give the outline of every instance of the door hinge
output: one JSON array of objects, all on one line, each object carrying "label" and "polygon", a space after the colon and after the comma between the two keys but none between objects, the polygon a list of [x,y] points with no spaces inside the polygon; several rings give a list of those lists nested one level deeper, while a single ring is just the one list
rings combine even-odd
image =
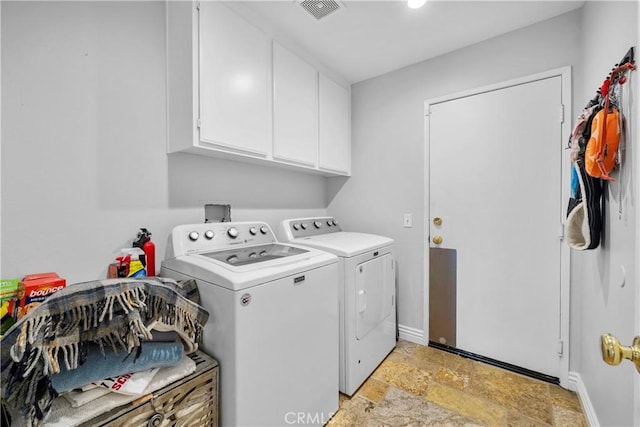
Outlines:
[{"label": "door hinge", "polygon": [[559,113],[560,123],[564,123],[565,110],[564,105],[565,104],[560,104]]},{"label": "door hinge", "polygon": [[558,228],[558,237],[560,241],[564,240],[565,228],[564,223],[561,223]]},{"label": "door hinge", "polygon": [[201,128],[201,120],[199,117],[197,120],[196,126],[197,124],[197,128]]},{"label": "door hinge", "polygon": [[564,344],[562,340],[561,339],[558,343],[557,352],[559,356],[563,355],[563,344]]},{"label": "door hinge", "polygon": [[200,1],[197,1],[196,4],[196,10],[200,11]]}]

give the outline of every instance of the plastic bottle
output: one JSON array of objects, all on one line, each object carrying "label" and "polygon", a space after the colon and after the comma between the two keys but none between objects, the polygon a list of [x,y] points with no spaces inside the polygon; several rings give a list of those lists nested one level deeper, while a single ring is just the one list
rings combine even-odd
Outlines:
[{"label": "plastic bottle", "polygon": [[137,247],[142,249],[145,255],[146,261],[146,270],[147,276],[155,276],[155,244],[151,240],[151,233],[145,228],[141,228],[137,236],[137,240],[133,244],[134,247]]},{"label": "plastic bottle", "polygon": [[122,248],[120,255],[115,259],[119,262],[118,271],[118,277],[130,277],[135,278],[142,277],[146,277],[147,273],[145,267],[145,255],[142,249],[137,247],[131,248]]}]

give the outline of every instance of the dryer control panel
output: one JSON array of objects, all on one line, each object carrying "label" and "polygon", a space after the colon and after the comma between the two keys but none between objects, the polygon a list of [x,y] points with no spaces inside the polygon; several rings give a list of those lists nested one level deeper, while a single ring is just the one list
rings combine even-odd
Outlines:
[{"label": "dryer control panel", "polygon": [[168,241],[165,259],[169,259],[188,254],[226,249],[239,246],[249,246],[267,244],[277,242],[275,235],[267,223],[261,222],[222,222],[220,223],[211,223],[191,224],[176,226],[172,231]]},{"label": "dryer control panel", "polygon": [[338,232],[342,231],[338,222],[332,217],[312,217],[308,218],[302,218],[285,220],[281,224],[281,231],[286,239],[282,239],[288,241],[293,239],[318,235]]}]

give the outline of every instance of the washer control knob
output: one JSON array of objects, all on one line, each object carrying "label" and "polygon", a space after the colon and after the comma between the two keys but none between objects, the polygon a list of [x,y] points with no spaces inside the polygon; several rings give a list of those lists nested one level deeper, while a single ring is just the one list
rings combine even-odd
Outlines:
[{"label": "washer control knob", "polygon": [[322,226],[322,223],[319,221],[314,221],[314,227],[318,229]]},{"label": "washer control knob", "polygon": [[263,226],[260,228],[260,232],[264,235],[266,235],[268,232],[269,231],[267,226]]},{"label": "washer control knob", "polygon": [[328,227],[329,225],[329,227],[333,225],[331,221],[332,220],[327,220],[326,223]]},{"label": "washer control knob", "polygon": [[195,231],[193,231],[188,234],[188,238],[192,241],[197,241],[199,237],[199,233]]},{"label": "washer control knob", "polygon": [[301,228],[304,230],[308,229],[307,228],[307,224],[305,223],[301,223]]},{"label": "washer control knob", "polygon": [[292,226],[294,230],[298,231],[300,228],[299,224],[298,223],[294,223]]},{"label": "washer control knob", "polygon": [[334,218],[332,221],[333,226],[337,226],[338,225],[336,220]]},{"label": "washer control knob", "polygon": [[258,231],[256,227],[251,227],[249,230],[250,234],[252,235],[256,235]]},{"label": "washer control knob", "polygon": [[204,234],[205,238],[209,240],[213,239],[213,238],[215,234],[212,230],[206,230]]},{"label": "washer control knob", "polygon": [[234,227],[232,227],[228,229],[227,233],[229,237],[233,239],[237,238],[239,234],[238,230]]}]

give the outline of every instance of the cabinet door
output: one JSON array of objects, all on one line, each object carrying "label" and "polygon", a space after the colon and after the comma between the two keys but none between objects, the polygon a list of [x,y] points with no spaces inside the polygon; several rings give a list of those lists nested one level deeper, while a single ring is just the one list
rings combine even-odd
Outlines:
[{"label": "cabinet door", "polygon": [[350,170],[350,129],[349,125],[350,113],[349,91],[321,74],[319,78],[319,168],[342,173],[349,174]]},{"label": "cabinet door", "polygon": [[310,65],[276,42],[273,43],[274,117],[274,158],[315,166],[317,161],[318,151],[318,90],[317,71]]},{"label": "cabinet door", "polygon": [[270,93],[271,81],[270,40],[262,31],[253,26],[223,4],[214,1],[200,3],[199,35],[200,125],[200,141],[264,156],[269,155],[271,146],[271,98]]}]

